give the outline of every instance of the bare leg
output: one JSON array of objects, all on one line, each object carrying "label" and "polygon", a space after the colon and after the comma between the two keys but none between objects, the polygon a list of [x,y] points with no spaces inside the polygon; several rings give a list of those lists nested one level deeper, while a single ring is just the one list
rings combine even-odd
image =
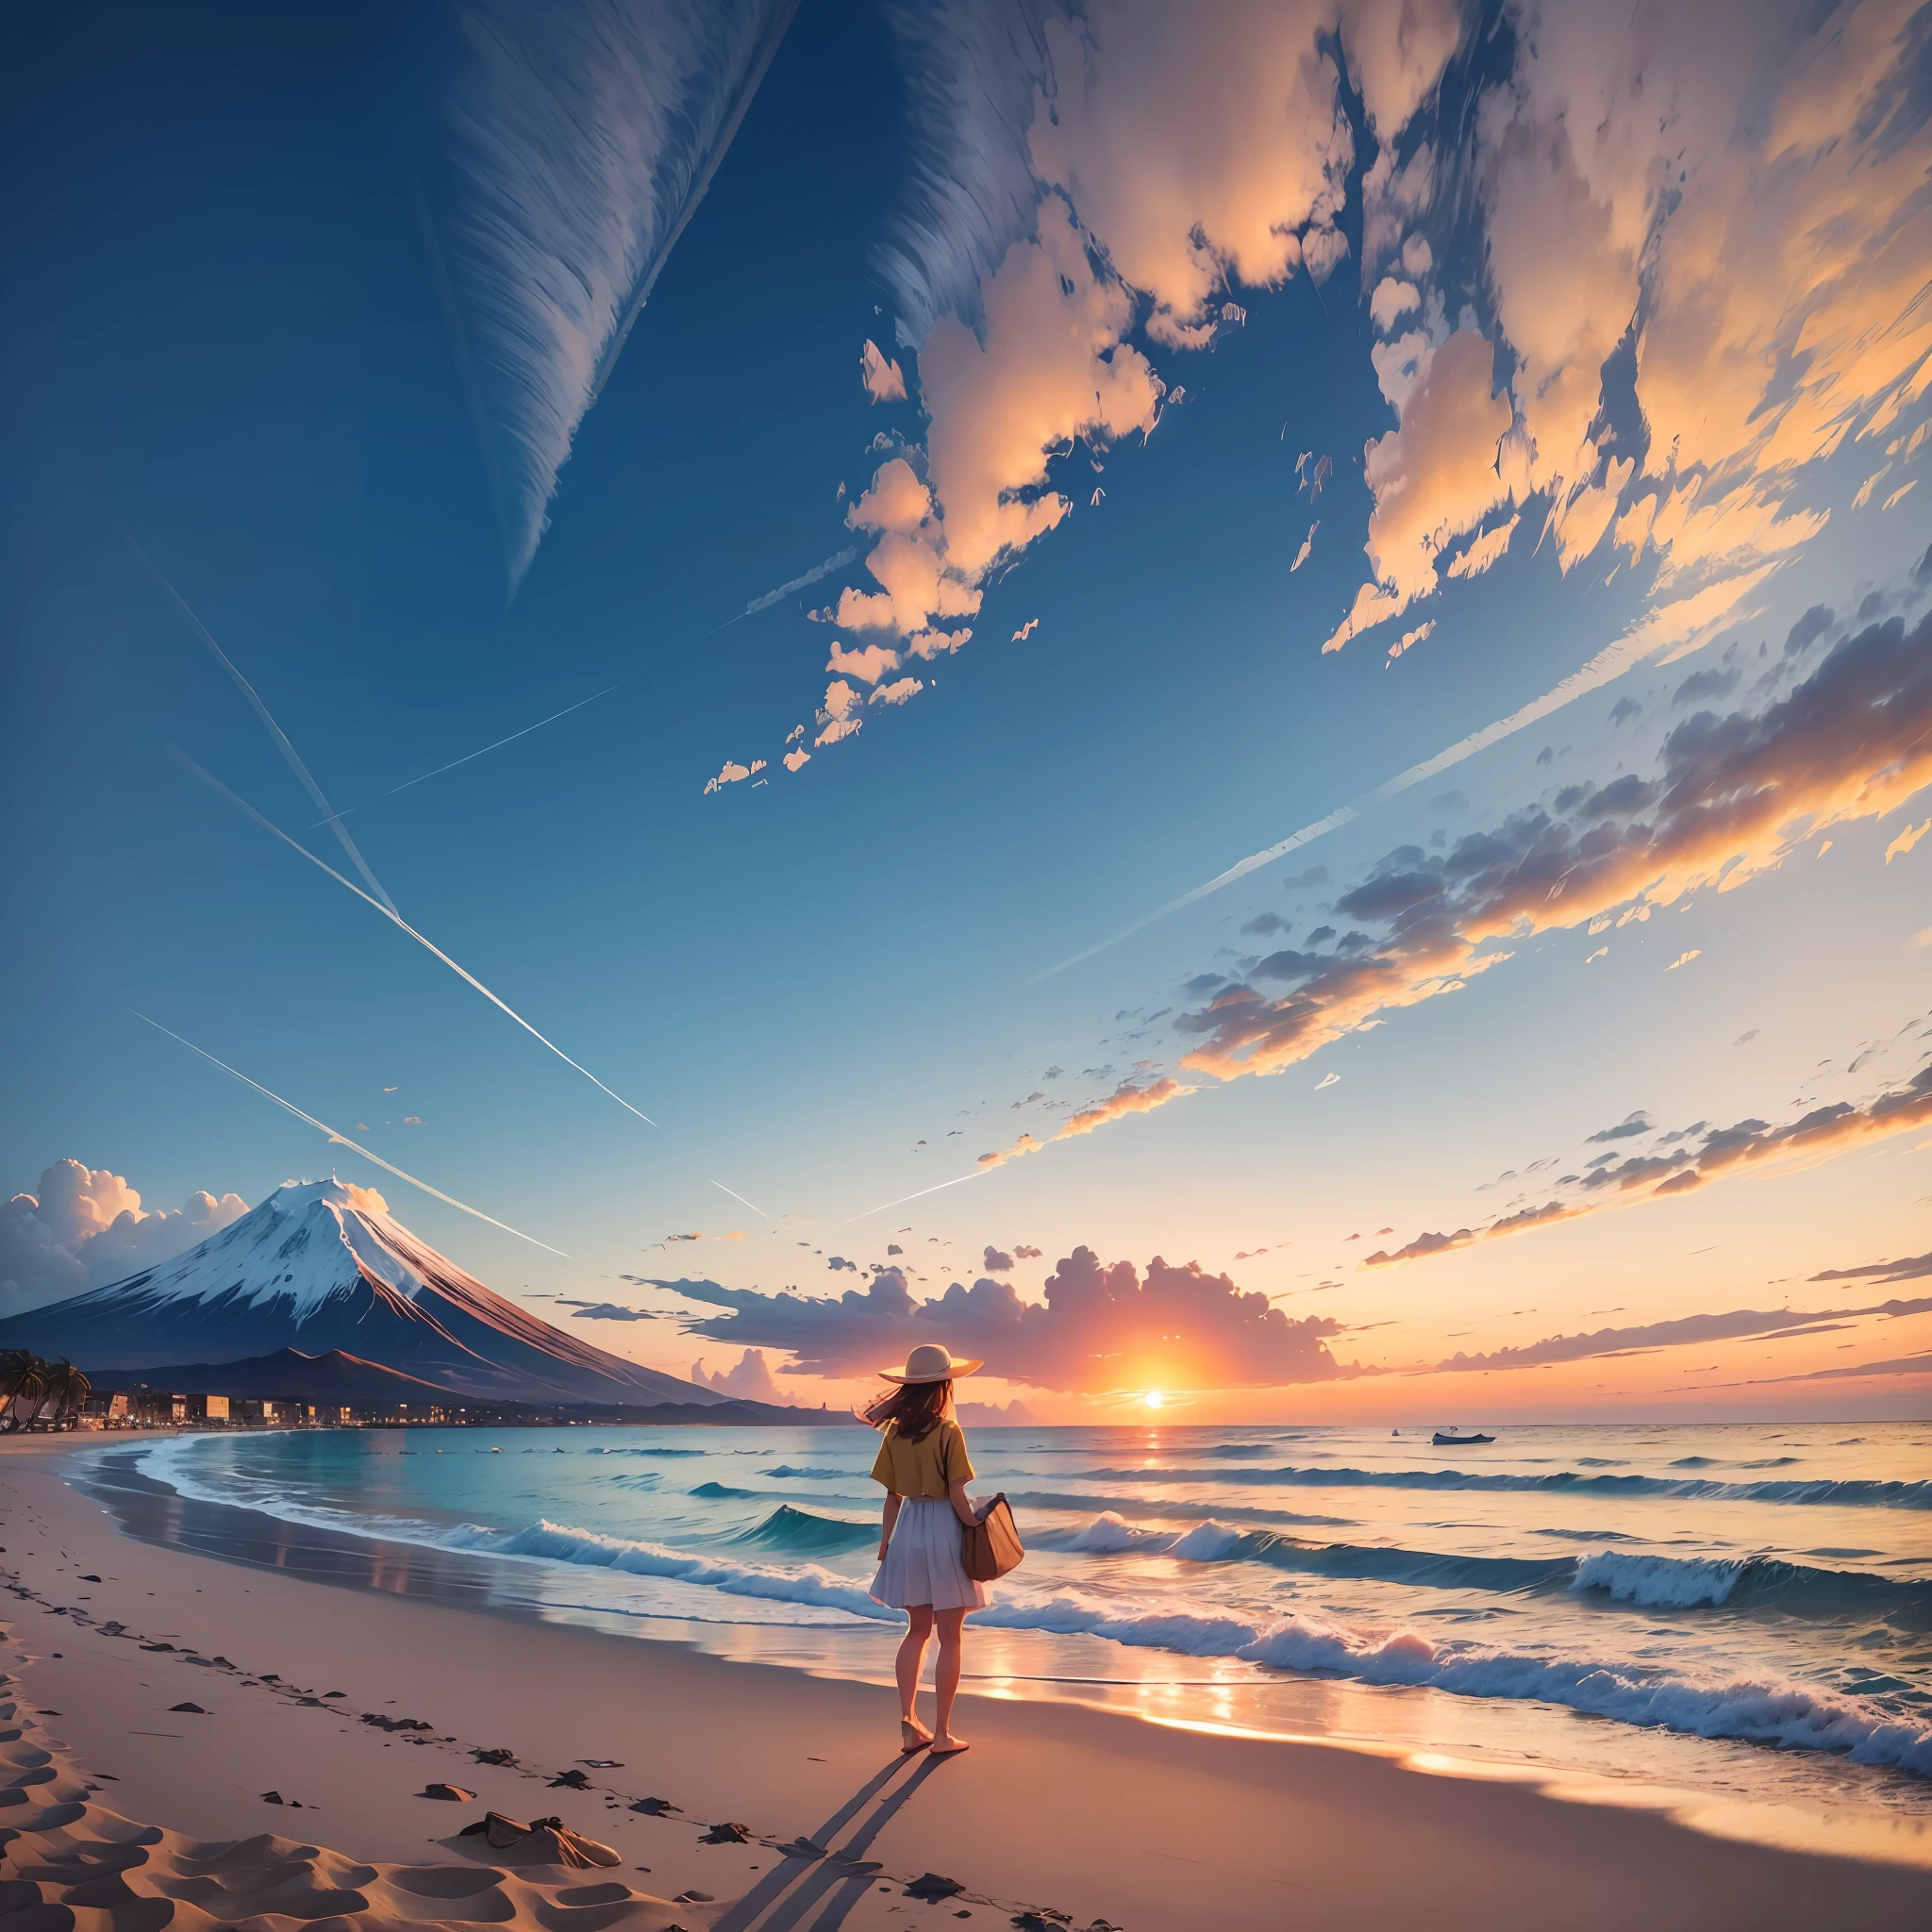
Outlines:
[{"label": "bare leg", "polygon": [[929,1736],[916,1716],[916,1699],[926,1644],[933,1628],[934,1612],[930,1606],[919,1606],[908,1609],[908,1628],[898,1648],[895,1668],[903,1723],[921,1736]]},{"label": "bare leg", "polygon": [[937,1611],[939,1648],[935,1678],[937,1696],[937,1725],[932,1745],[936,1756],[966,1748],[966,1743],[951,1731],[951,1716],[961,1671],[962,1624],[966,1610],[962,1607]]}]

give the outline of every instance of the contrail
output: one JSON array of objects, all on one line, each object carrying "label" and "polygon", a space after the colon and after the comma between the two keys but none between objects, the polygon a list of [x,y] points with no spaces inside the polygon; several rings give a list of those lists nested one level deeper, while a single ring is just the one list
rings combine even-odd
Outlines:
[{"label": "contrail", "polygon": [[769,608],[789,594],[816,583],[834,571],[843,568],[856,560],[858,551],[857,546],[849,546],[803,575],[749,602],[744,608],[705,635],[712,636],[742,619]]},{"label": "contrail", "polygon": [[437,1199],[564,1259],[569,1256],[463,1203],[403,1171],[298,1108],[148,1016],[131,1008],[134,1015],[172,1038],[311,1126],[322,1132],[331,1143],[350,1148],[387,1172]]},{"label": "contrail", "polygon": [[467,762],[471,761],[565,716],[619,688],[620,681],[547,718],[391,790],[385,796],[392,796]]},{"label": "contrail", "polygon": [[169,579],[130,537],[131,547],[241,691],[323,815],[348,858],[390,916],[399,918],[395,906],[371,870],[298,754],[251,684],[229,658]]},{"label": "contrail", "polygon": [[987,1169],[978,1171],[891,1201],[855,1216],[841,1224],[847,1225],[913,1199],[981,1177],[994,1170]]},{"label": "contrail", "polygon": [[[1671,639],[1658,637],[1656,620],[1642,620],[1555,688],[1501,719],[1477,729],[1441,752],[1398,774],[1343,807],[1269,847],[1246,857],[1200,886],[1170,901],[1105,940],[1033,975],[1024,983],[1031,987],[1093,957],[1157,922],[1360,816],[1365,811],[1458,763],[1615,678],[1631,666],[1655,655]],[[1710,589],[1733,593],[1715,614],[1725,616],[1768,573],[1763,568]]]},{"label": "contrail", "polygon": [[618,1104],[655,1128],[660,1125],[609,1088],[554,1043],[461,966],[402,919],[392,908],[384,906],[301,845],[175,746],[175,755],[209,786],[226,797],[270,833],[385,916],[567,1064],[574,1068]]},{"label": "contrail", "polygon": [[712,1178],[709,1183],[748,1208],[755,1213],[767,1220],[771,1218],[766,1212],[748,1201],[745,1197]]}]

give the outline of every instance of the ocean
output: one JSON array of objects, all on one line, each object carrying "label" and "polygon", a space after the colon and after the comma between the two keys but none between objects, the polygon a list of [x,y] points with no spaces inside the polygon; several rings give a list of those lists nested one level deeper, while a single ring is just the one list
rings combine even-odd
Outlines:
[{"label": "ocean", "polygon": [[[1327,1737],[1498,1774],[1587,1774],[1630,1795],[1672,1791],[1764,1817],[1860,1819],[1922,1840],[1932,1831],[1932,1424],[1543,1426],[1499,1429],[1493,1444],[1436,1449],[1426,1434],[1356,1427],[1177,1427],[1166,1424],[1092,1428],[1001,1428],[972,1432],[977,1492],[1009,1495],[1030,1555],[969,1624],[968,1687],[1004,1696],[1075,1698],[1171,1723]],[[868,1477],[875,1439],[861,1429],[566,1429],[341,1431],[192,1436],[106,1447],[84,1480],[138,1534],[382,1588],[449,1590],[497,1609],[887,1683],[900,1619],[869,1599],[881,1493]]]}]

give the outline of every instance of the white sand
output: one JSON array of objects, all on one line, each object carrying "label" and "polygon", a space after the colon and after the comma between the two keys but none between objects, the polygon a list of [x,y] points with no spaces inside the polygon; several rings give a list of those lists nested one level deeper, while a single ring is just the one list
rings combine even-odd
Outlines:
[{"label": "white sand", "polygon": [[[32,1729],[0,1750],[0,1787],[26,1745],[51,1752],[57,1777],[0,1819],[19,1830],[57,1790],[86,1811],[41,1839],[57,1853],[75,1836],[125,1839],[135,1818],[166,1833],[122,1882],[148,1904],[106,1907],[97,1932],[159,1932],[163,1896],[261,1932],[294,1932],[291,1920],[329,1914],[324,1932],[411,1920],[496,1921],[533,1932],[875,1927],[972,1921],[1003,1928],[1028,1907],[1142,1932],[1318,1925],[1499,1931],[1932,1924],[1932,1849],[1904,1826],[1883,1858],[1851,1858],[1728,1840],[1654,1809],[1570,1802],[1525,1784],[1427,1773],[1391,1755],[1172,1728],[1067,1705],[962,1698],[959,1725],[975,1748],[944,1763],[900,1759],[889,1692],[641,1641],[295,1579],[131,1541],[56,1476],[71,1441],[18,1441],[0,1462],[0,1574],[17,1580],[7,1661]],[[478,1884],[478,1840],[450,1838],[488,1807],[525,1820],[550,1815],[623,1854],[615,1872],[527,1868]],[[229,1866],[261,1867],[268,1850],[190,1857],[273,1830],[282,1876],[238,1890]],[[906,1895],[906,1882],[930,1871],[959,1881],[964,1895],[928,1904]],[[358,1721],[363,1712],[427,1721],[431,1731],[389,1733]],[[701,1844],[704,1829],[728,1820],[747,1827],[749,1843]],[[473,1805],[417,1796],[434,1779],[475,1791]],[[476,1765],[472,1749],[512,1750],[523,1769]],[[774,1847],[804,1837],[835,1856],[785,1858]],[[627,1808],[650,1796],[680,1807],[659,1818]],[[590,1790],[549,1788],[567,1770],[584,1772]],[[366,1901],[325,1906],[309,1893],[333,1888]],[[43,1853],[18,1841],[8,1878]],[[692,1889],[736,1904],[668,1904]],[[399,1876],[431,1863],[461,1876]],[[305,1808],[266,1806],[269,1789]],[[336,1849],[297,1859],[290,1844]]]}]

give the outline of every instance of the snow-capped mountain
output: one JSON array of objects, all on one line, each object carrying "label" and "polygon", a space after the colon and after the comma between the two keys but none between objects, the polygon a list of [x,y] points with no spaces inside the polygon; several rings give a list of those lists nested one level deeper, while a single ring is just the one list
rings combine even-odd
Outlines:
[{"label": "snow-capped mountain", "polygon": [[248,1214],[174,1260],[59,1304],[0,1322],[0,1344],[72,1359],[91,1371],[235,1361],[291,1347],[317,1356],[336,1349],[448,1390],[502,1400],[714,1405],[723,1398],[679,1378],[634,1364],[537,1318],[500,1296],[338,1181],[283,1185]]}]

